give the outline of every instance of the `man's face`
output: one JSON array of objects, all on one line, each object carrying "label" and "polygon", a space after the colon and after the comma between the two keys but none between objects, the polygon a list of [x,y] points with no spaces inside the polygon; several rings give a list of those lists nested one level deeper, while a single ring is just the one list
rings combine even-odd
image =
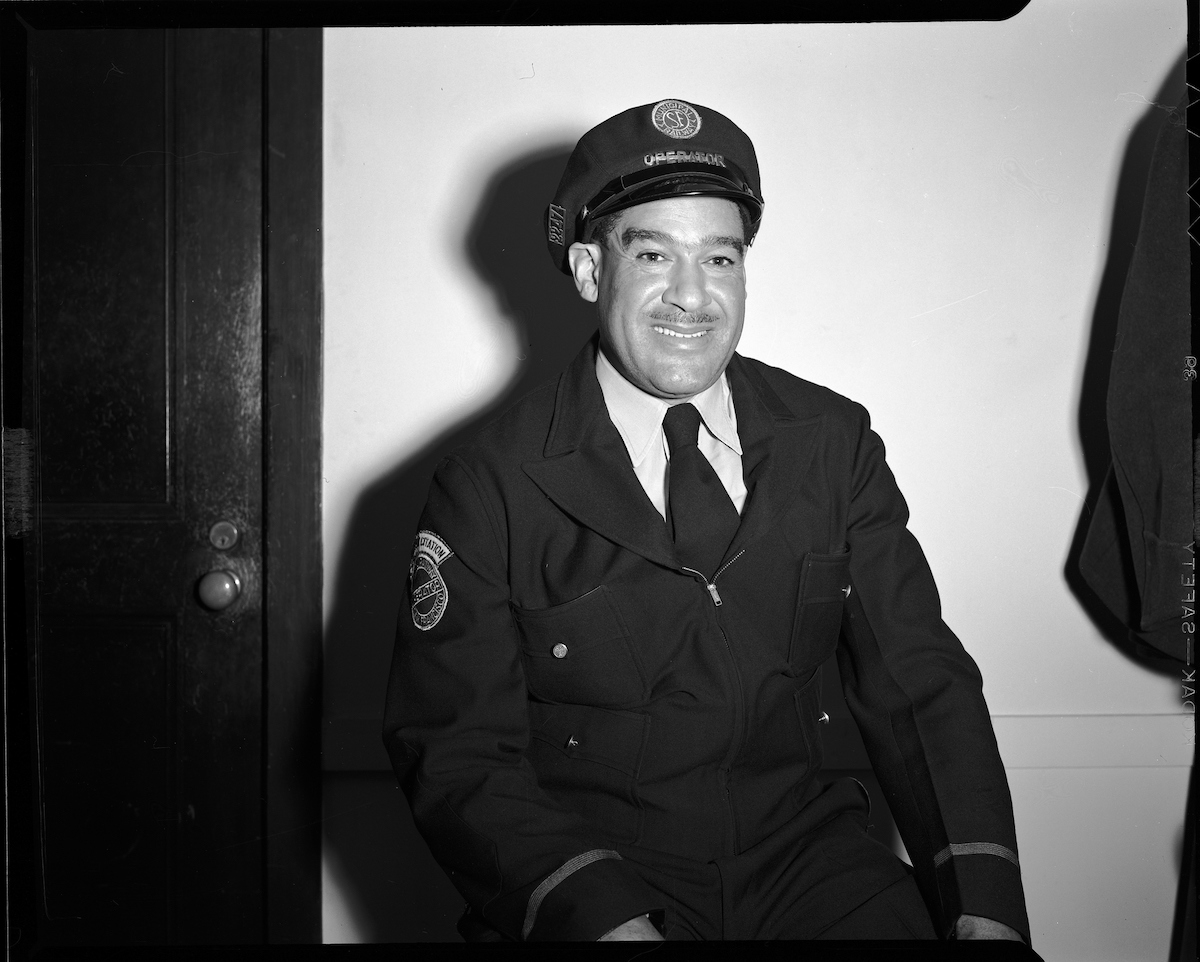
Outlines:
[{"label": "man's face", "polygon": [[655,200],[626,210],[603,245],[573,245],[570,260],[581,295],[598,303],[602,347],[611,362],[625,378],[649,394],[668,399],[692,397],[716,382],[735,351],[743,326],[746,291],[743,224],[735,202],[723,198],[698,196]]}]

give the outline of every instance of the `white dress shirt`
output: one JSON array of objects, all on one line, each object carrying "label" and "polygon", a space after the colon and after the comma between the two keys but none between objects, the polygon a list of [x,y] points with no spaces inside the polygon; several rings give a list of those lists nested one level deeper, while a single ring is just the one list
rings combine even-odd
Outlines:
[{"label": "white dress shirt", "polygon": [[624,442],[637,477],[659,514],[666,518],[669,486],[668,467],[671,453],[661,424],[666,411],[673,403],[691,402],[700,414],[703,426],[698,435],[698,447],[712,465],[738,512],[742,512],[747,494],[742,472],[742,452],[733,402],[725,373],[710,387],[696,396],[672,402],[646,393],[625,379],[600,350],[597,354],[596,372],[610,418]]}]

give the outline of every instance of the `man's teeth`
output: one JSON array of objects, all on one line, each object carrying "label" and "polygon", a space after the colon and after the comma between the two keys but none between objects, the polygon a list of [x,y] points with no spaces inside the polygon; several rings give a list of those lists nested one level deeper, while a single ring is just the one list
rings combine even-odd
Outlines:
[{"label": "man's teeth", "polygon": [[694,338],[701,337],[708,333],[707,329],[692,333],[686,334],[677,332],[660,326],[654,326],[653,330],[658,333],[674,337],[685,338]]}]

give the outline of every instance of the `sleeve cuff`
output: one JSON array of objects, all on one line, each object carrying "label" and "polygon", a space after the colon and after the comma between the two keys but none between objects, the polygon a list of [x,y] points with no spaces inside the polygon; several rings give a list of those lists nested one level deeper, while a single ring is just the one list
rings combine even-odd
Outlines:
[{"label": "sleeve cuff", "polygon": [[538,885],[529,898],[522,933],[522,939],[527,940],[536,922],[538,912],[543,901],[556,887],[580,869],[592,863],[606,858],[621,859],[620,854],[614,850],[598,849],[585,852],[569,860],[548,876]]},{"label": "sleeve cuff", "polygon": [[614,928],[636,917],[661,910],[661,901],[615,851],[599,849],[583,853],[569,860],[543,880],[530,895],[521,937],[527,940],[595,941]]},{"label": "sleeve cuff", "polygon": [[1017,854],[1004,846],[988,842],[954,843],[935,855],[939,887],[950,885],[957,889],[958,912],[948,921],[952,932],[959,915],[974,915],[995,920],[1013,928],[1030,944],[1029,926]]}]

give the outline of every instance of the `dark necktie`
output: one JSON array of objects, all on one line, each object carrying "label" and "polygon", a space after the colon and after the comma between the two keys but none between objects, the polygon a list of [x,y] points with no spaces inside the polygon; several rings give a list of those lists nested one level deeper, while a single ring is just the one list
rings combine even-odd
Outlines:
[{"label": "dark necktie", "polygon": [[739,525],[738,512],[712,466],[697,446],[698,431],[701,420],[698,410],[689,402],[670,407],[664,416],[663,427],[670,450],[668,523],[678,557],[683,565],[699,571],[711,581]]}]

